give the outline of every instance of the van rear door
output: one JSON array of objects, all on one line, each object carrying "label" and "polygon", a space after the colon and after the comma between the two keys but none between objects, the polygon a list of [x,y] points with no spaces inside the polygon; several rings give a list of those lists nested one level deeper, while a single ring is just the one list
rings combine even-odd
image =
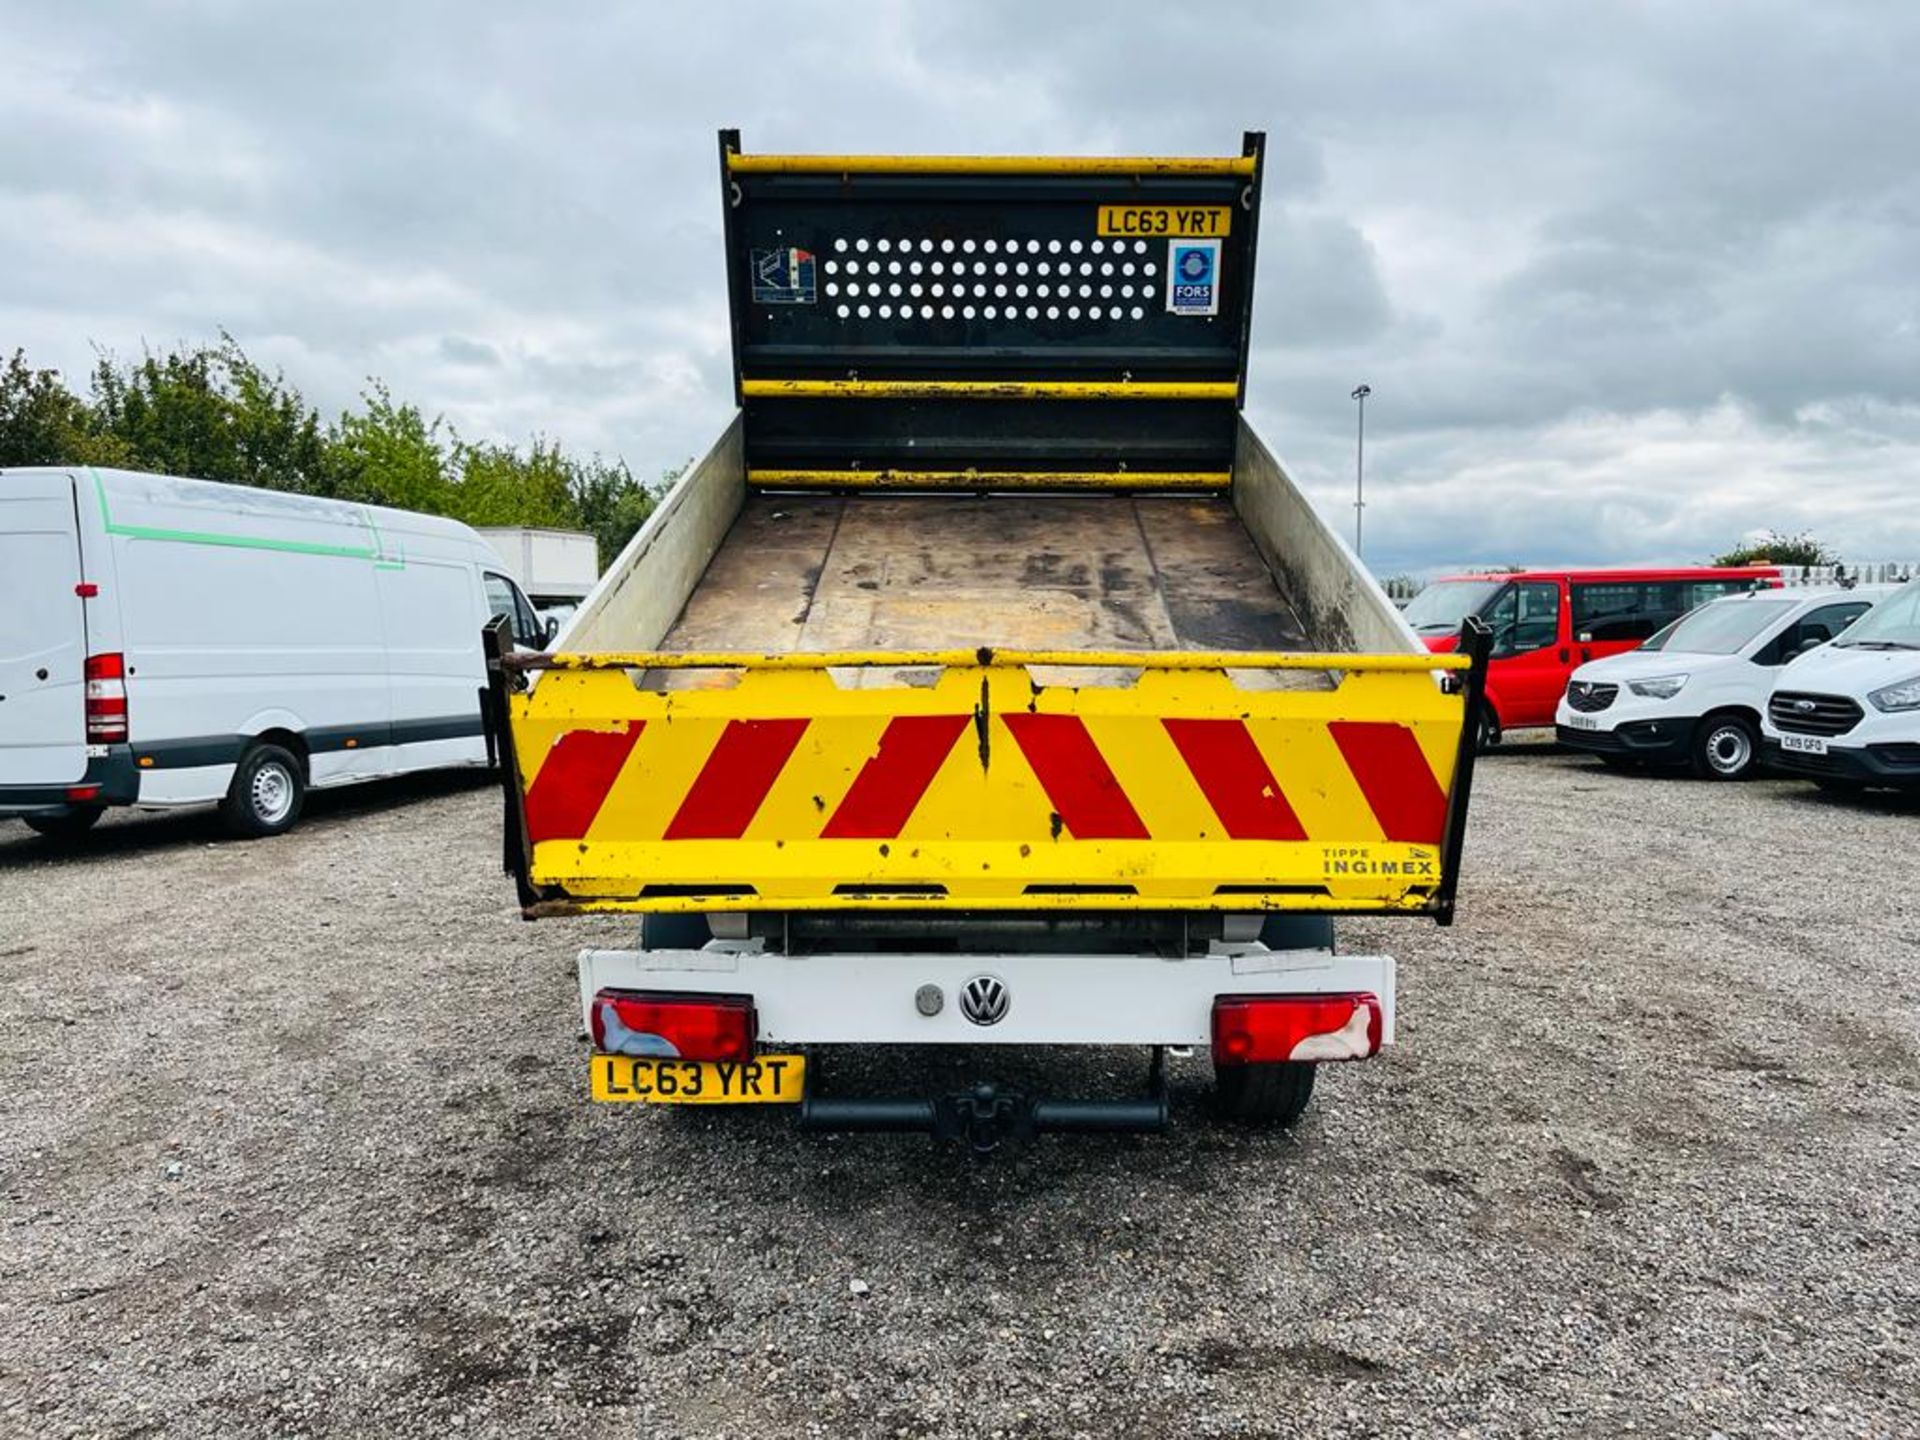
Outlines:
[{"label": "van rear door", "polygon": [[80,780],[86,768],[84,686],[85,616],[76,587],[82,578],[73,482],[66,473],[42,471],[0,472],[0,672],[0,785],[53,785]]}]

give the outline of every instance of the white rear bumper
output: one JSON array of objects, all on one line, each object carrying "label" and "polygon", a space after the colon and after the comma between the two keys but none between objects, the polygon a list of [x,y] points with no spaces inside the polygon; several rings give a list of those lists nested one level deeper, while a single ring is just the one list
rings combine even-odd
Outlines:
[{"label": "white rear bumper", "polygon": [[[599,988],[752,995],[758,1015],[760,1041],[785,1044],[1208,1045],[1214,998],[1223,995],[1372,992],[1383,1006],[1382,1044],[1395,1038],[1395,965],[1392,957],[1335,955],[1322,951],[1271,951],[1257,944],[1216,944],[1208,955],[1175,959],[1130,955],[960,954],[836,954],[795,957],[766,952],[759,941],[713,941],[701,950],[584,950],[578,962],[583,1022]],[[1004,1019],[986,1027],[965,1020],[958,1002],[962,985],[985,973],[1005,984],[1010,1000]],[[934,1015],[921,1014],[915,995],[929,985],[939,988],[942,1002]]]}]

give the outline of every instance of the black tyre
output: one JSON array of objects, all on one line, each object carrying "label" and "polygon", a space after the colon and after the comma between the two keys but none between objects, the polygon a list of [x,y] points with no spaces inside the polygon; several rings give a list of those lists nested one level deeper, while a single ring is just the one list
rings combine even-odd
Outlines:
[{"label": "black tyre", "polygon": [[74,841],[85,835],[99,820],[104,813],[103,806],[73,806],[63,811],[43,814],[32,814],[21,817],[28,827],[44,837],[59,841]]},{"label": "black tyre", "polygon": [[1295,1123],[1306,1108],[1311,1097],[1317,1065],[1311,1062],[1286,1061],[1237,1065],[1215,1065],[1216,1098],[1221,1112],[1231,1119],[1257,1125],[1287,1127]]},{"label": "black tyre", "polygon": [[1752,773],[1758,759],[1758,736],[1753,722],[1738,714],[1718,714],[1705,717],[1696,728],[1689,757],[1690,768],[1698,778],[1731,782],[1743,779]]},{"label": "black tyre", "polygon": [[1483,703],[1480,711],[1475,734],[1477,752],[1484,754],[1499,746],[1502,739],[1502,729],[1497,715],[1491,706]]},{"label": "black tyre", "polygon": [[224,824],[231,833],[248,839],[282,834],[296,823],[304,806],[305,770],[299,758],[282,746],[260,742],[247,751],[238,765],[228,792],[219,809]]}]

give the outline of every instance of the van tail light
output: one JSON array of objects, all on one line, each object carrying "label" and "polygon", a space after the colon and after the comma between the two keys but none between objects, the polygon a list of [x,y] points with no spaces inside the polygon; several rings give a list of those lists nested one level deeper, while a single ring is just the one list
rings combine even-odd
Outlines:
[{"label": "van tail light", "polygon": [[1369,1058],[1381,1048],[1384,1012],[1377,996],[1369,992],[1294,995],[1224,996],[1215,1000],[1212,1016],[1212,1056],[1218,1066],[1283,1061],[1327,1061]]},{"label": "van tail light", "polygon": [[116,652],[88,656],[84,662],[86,734],[88,743],[125,743],[129,739],[127,696],[123,655]]},{"label": "van tail light", "polygon": [[622,1055],[675,1057],[707,1061],[737,1061],[751,1058],[757,1033],[757,1019],[751,996],[669,994],[603,989],[596,993],[590,1011],[592,1036],[596,1050]]}]

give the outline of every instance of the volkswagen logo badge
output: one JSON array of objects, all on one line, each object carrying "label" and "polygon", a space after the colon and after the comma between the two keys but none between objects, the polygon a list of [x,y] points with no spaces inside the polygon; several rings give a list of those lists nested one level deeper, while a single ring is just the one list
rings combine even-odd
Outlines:
[{"label": "volkswagen logo badge", "polygon": [[1003,981],[993,975],[981,974],[967,980],[961,990],[959,1003],[962,1015],[970,1022],[979,1026],[991,1026],[1003,1020],[1010,1007],[1010,992]]}]

